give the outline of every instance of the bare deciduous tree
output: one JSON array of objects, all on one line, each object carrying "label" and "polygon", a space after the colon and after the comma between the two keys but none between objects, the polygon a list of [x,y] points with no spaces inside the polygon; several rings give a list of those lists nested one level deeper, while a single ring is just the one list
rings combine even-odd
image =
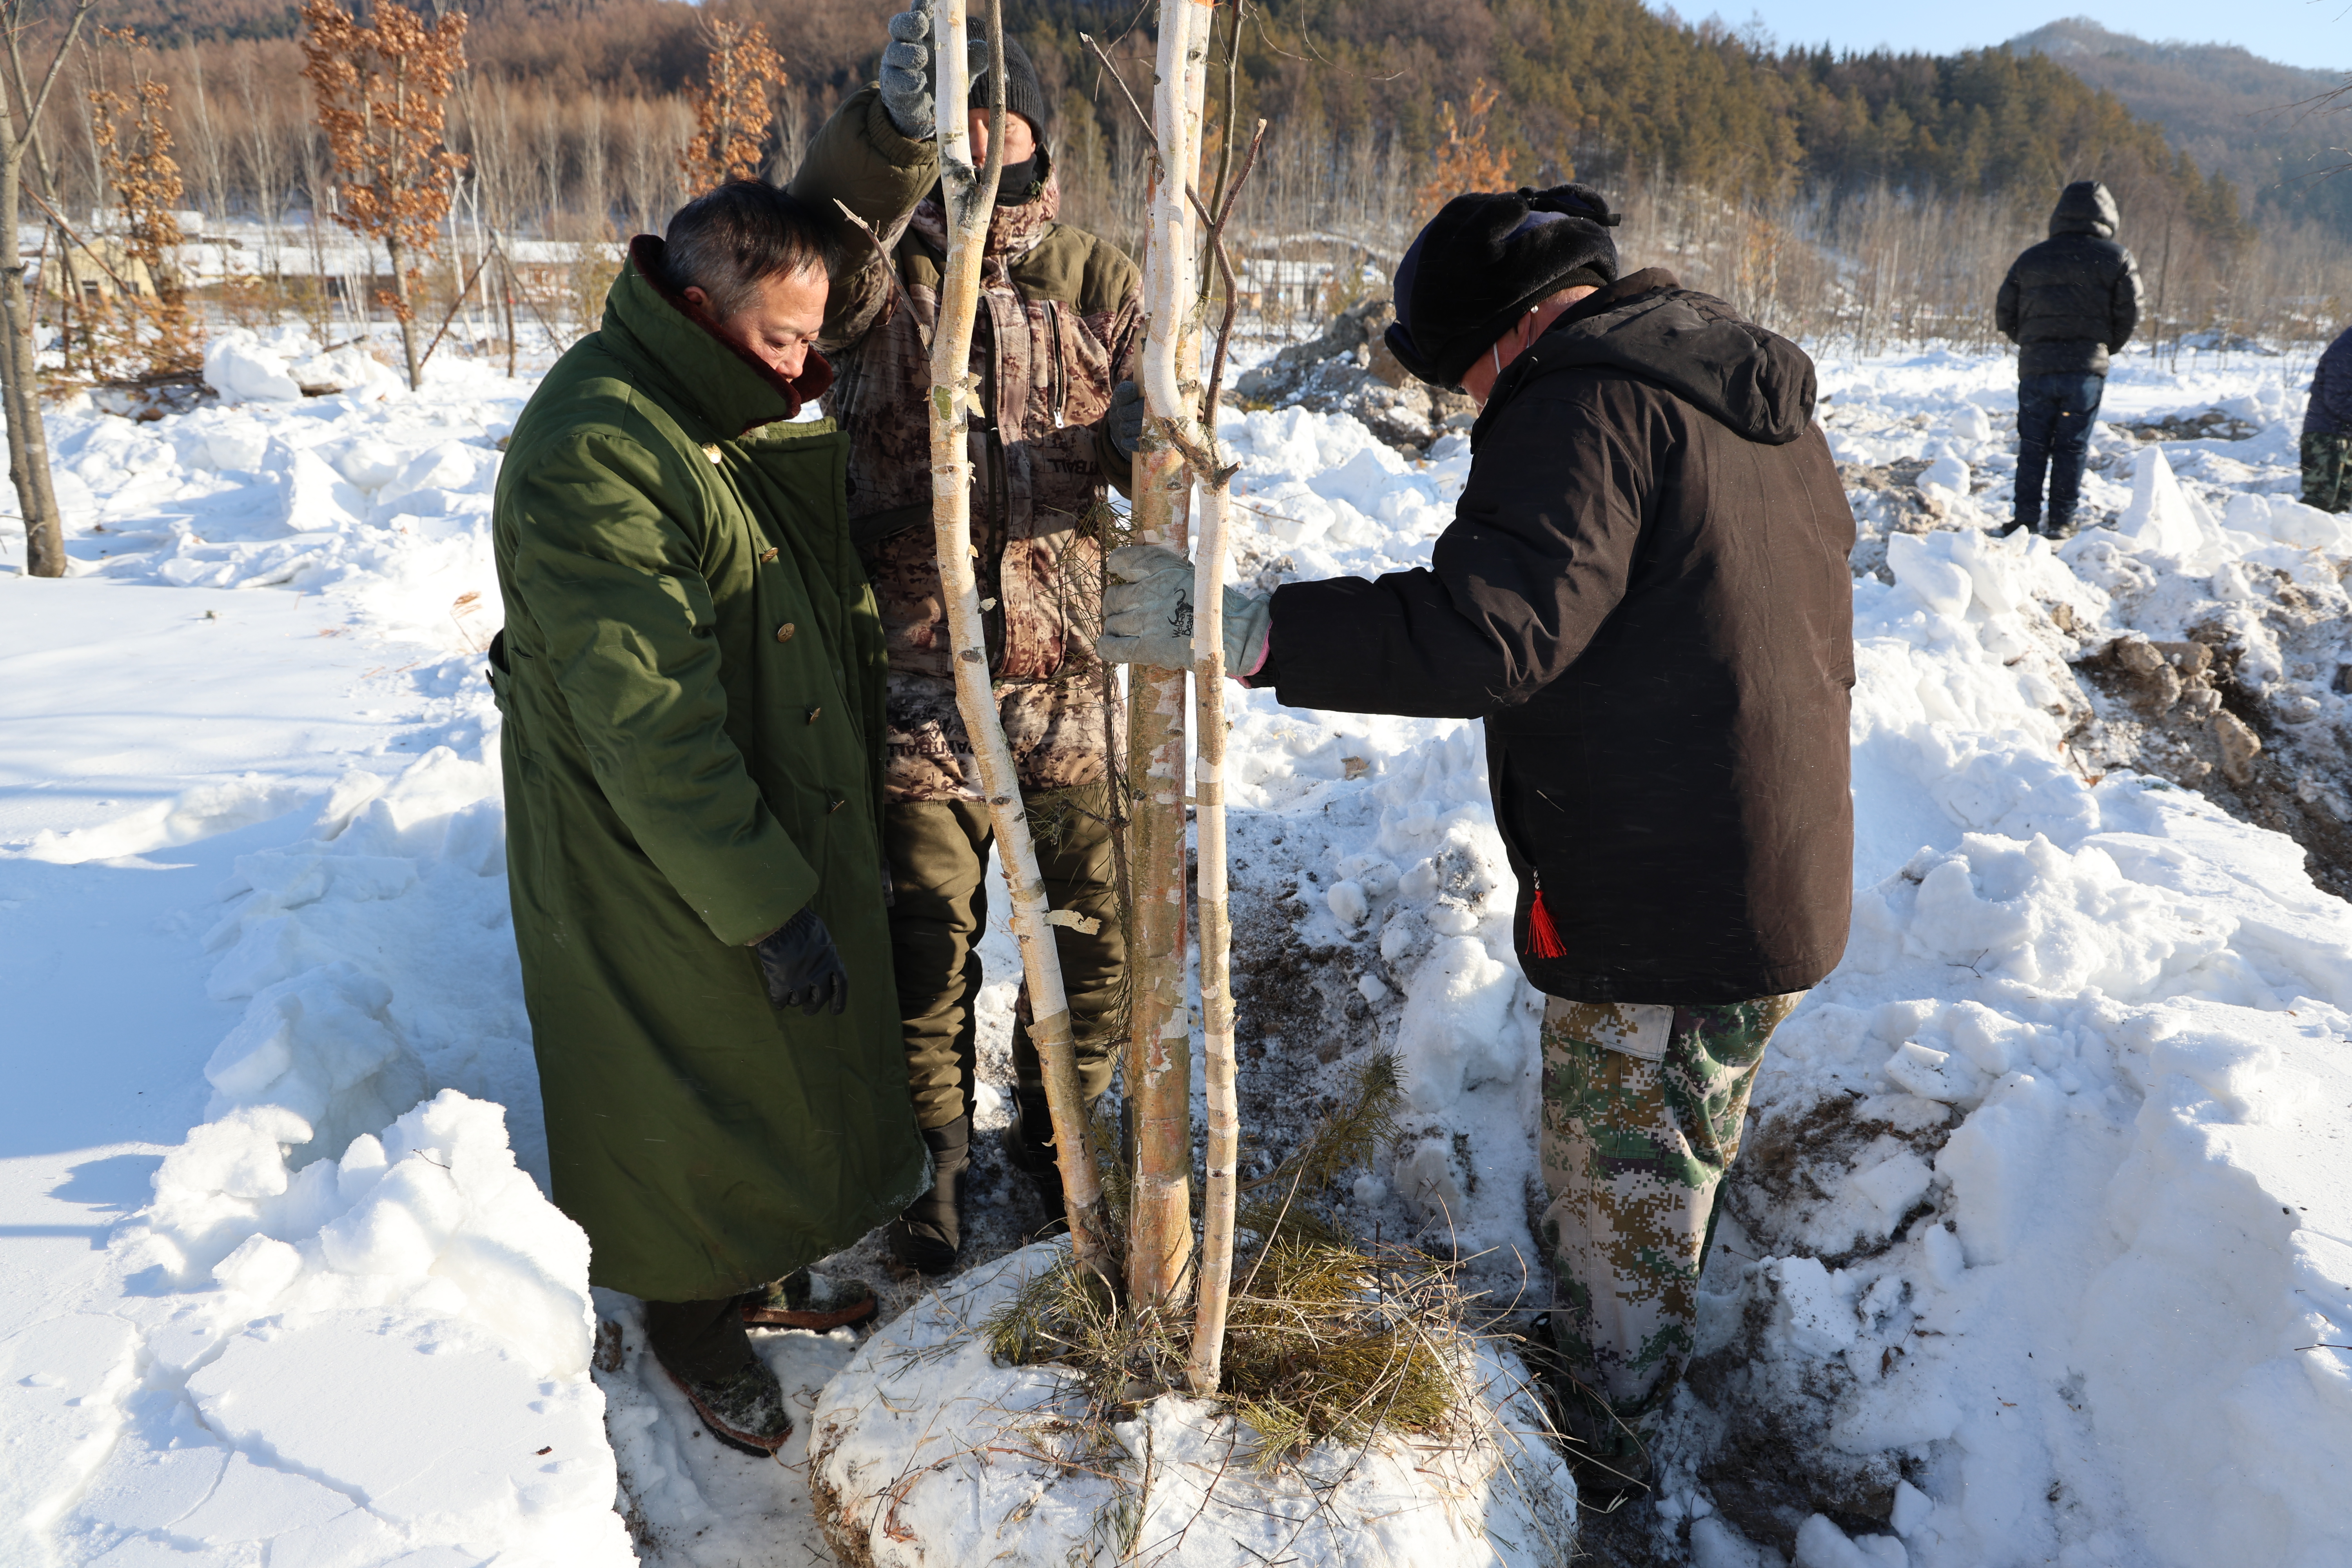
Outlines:
[{"label": "bare deciduous tree", "polygon": [[37,81],[27,70],[23,47],[32,22],[28,0],[0,0],[0,32],[5,32],[10,55],[5,110],[0,110],[0,416],[5,423],[11,478],[27,535],[27,574],[37,577],[62,577],[66,571],[61,516],[55,495],[38,396],[37,341],[17,221],[23,200],[25,158],[34,149],[37,127],[66,59],[97,0],[77,0]]}]

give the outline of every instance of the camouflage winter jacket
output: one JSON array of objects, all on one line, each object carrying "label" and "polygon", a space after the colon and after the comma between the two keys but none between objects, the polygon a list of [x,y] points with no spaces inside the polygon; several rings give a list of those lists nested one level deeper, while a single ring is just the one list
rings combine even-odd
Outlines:
[{"label": "camouflage winter jacket", "polygon": [[[1037,183],[1002,200],[991,221],[971,364],[982,405],[971,421],[972,518],[992,664],[1004,723],[1026,788],[1053,790],[1101,780],[1111,730],[1103,669],[1091,650],[1098,628],[1104,483],[1127,484],[1129,466],[1096,430],[1118,380],[1133,377],[1143,334],[1139,271],[1129,258],[1091,234],[1056,222],[1060,193],[1041,144]],[[892,800],[978,798],[977,779],[954,700],[948,626],[929,525],[929,349],[946,249],[935,144],[901,136],[870,85],[844,103],[819,134],[789,190],[831,211],[838,201],[872,229],[849,232],[821,344],[838,373],[826,409],[851,438],[847,481],[852,530],[881,607],[890,660],[887,789]]]}]

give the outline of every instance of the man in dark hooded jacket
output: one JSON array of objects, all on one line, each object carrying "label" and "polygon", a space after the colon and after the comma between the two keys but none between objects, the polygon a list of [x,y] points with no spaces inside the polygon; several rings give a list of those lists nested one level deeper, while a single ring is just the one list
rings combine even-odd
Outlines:
[{"label": "man in dark hooded jacket", "polygon": [[2352,509],[2352,329],[2331,342],[2315,365],[2301,434],[2303,500],[2319,510],[2340,513]]},{"label": "man in dark hooded jacket", "polygon": [[[2019,346],[2019,450],[2012,531],[2021,527],[2061,539],[2071,532],[2080,481],[2112,352],[2122,349],[2136,328],[2143,294],[2133,256],[2115,240],[2119,216],[2111,193],[2098,181],[2078,181],[2064,187],[2049,223],[2050,237],[2022,252],[2012,264],[1996,297],[1996,325]],[[2046,521],[2042,500],[2045,470],[2048,478]]]},{"label": "man in dark hooded jacket", "polygon": [[[1736,1152],[1750,1085],[1771,1032],[1843,954],[1850,910],[1851,512],[1814,411],[1814,368],[1801,350],[1656,268],[1621,278],[1605,202],[1574,185],[1453,199],[1420,235],[1398,268],[1391,350],[1414,375],[1479,400],[1469,480],[1426,570],[1285,584],[1269,600],[1229,591],[1224,633],[1228,668],[1291,705],[1346,711],[1484,719],[1495,816],[1520,890],[1514,928],[1526,977],[1545,994],[1542,1163],[1552,1200],[1542,1225],[1558,1283],[1551,1333],[1580,1394],[1565,1412],[1592,1458],[1582,1483],[1607,1491],[1643,1473],[1639,1428],[1662,1407],[1693,1347],[1697,1287],[1720,1185]],[[1171,552],[1130,545],[1112,554],[1103,654],[1124,662],[1182,664],[1192,567]]]}]

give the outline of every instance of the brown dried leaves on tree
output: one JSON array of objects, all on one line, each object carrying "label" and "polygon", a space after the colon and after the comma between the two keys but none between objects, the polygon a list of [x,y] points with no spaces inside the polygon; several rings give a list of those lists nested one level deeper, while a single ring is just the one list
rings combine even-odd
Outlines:
[{"label": "brown dried leaves on tree", "polygon": [[[176,265],[176,249],[185,239],[174,214],[184,190],[166,120],[169,110],[169,89],[153,76],[152,50],[134,31],[100,28],[96,86],[88,91],[93,141],[123,223],[123,258],[131,263],[127,289],[120,289],[101,305],[110,319],[98,336],[109,369],[130,374],[166,375],[191,370],[201,362],[198,327]],[[105,81],[104,59],[116,49],[128,60],[130,79],[128,94]]]},{"label": "brown dried leaves on tree", "polygon": [[373,26],[362,26],[333,0],[307,0],[302,6],[304,76],[311,82],[338,176],[336,221],[352,231],[384,243],[392,267],[393,289],[379,300],[392,307],[400,324],[411,386],[417,386],[422,375],[415,341],[413,286],[423,275],[417,258],[431,252],[466,159],[443,144],[446,102],[454,79],[464,64],[465,14],[453,9],[429,26],[419,15],[388,0],[378,0],[371,8]]},{"label": "brown dried leaves on tree", "polygon": [[1417,205],[1422,216],[1431,216],[1455,195],[1472,192],[1515,189],[1510,153],[1492,144],[1488,119],[1500,96],[1498,90],[1482,79],[1474,84],[1466,105],[1459,111],[1450,100],[1441,106],[1437,128],[1439,138],[1430,176],[1419,192]]},{"label": "brown dried leaves on tree", "polygon": [[756,177],[772,119],[772,92],[786,79],[785,61],[772,47],[763,27],[757,22],[740,24],[720,20],[709,23],[705,30],[709,51],[706,80],[693,94],[697,129],[677,159],[683,183],[689,195],[701,195],[730,180]]}]

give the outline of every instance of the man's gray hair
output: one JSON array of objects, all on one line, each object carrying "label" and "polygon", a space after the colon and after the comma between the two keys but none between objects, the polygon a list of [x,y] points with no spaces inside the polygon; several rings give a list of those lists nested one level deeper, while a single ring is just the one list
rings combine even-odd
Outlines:
[{"label": "man's gray hair", "polygon": [[667,226],[661,268],[669,289],[681,294],[688,286],[701,289],[708,298],[708,313],[720,321],[735,315],[756,303],[760,285],[767,279],[791,277],[813,268],[830,269],[834,248],[827,226],[809,205],[756,180],[735,180],[695,199],[677,211]]}]

